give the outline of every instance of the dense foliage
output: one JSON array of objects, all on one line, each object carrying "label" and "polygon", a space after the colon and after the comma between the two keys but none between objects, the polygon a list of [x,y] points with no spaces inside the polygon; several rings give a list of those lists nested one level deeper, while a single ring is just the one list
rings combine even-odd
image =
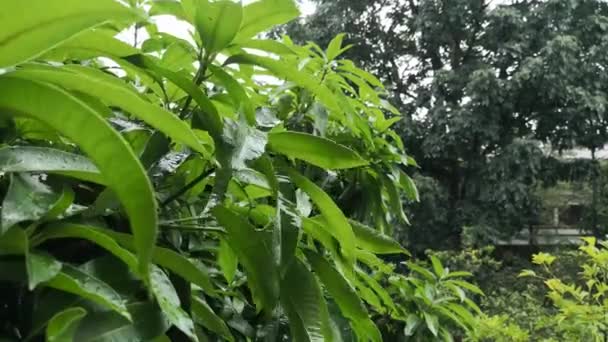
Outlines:
[{"label": "dense foliage", "polygon": [[[410,260],[399,270],[381,258],[385,253],[402,262],[409,253],[387,235],[396,222],[407,222],[400,198],[418,199],[417,189],[406,172],[415,164],[391,126],[401,119],[378,79],[339,56],[345,51],[340,34],[323,49],[314,44],[295,46],[287,36],[282,41],[255,38],[259,33],[299,16],[292,0],[263,0],[246,5],[231,1],[185,0],[181,1],[47,0],[6,0],[0,6],[0,106],[3,116],[0,155],[2,205],[0,235],[0,340],[95,341],[186,340],[271,341],[336,341],[343,340],[379,341],[388,336],[415,336],[419,341],[437,337],[448,340],[475,324],[470,309],[477,307],[465,293],[480,290],[462,279],[469,274],[449,271],[436,258],[428,269]],[[152,18],[169,15],[193,29],[189,40],[162,31]],[[132,46],[124,41],[125,33],[133,36]]]},{"label": "dense foliage", "polygon": [[[347,42],[358,46],[346,52],[348,57],[377,73],[388,86],[393,101],[406,118],[395,126],[409,150],[420,165],[426,189],[435,192],[424,195],[423,203],[411,207],[412,227],[407,234],[415,236],[408,247],[420,251],[430,248],[459,248],[462,242],[483,243],[509,237],[530,225],[539,224],[541,203],[537,190],[539,186],[550,186],[555,179],[567,180],[569,173],[558,173],[554,157],[547,158],[547,152],[579,147],[595,152],[608,142],[606,107],[608,101],[606,48],[608,32],[608,3],[600,0],[509,0],[505,1],[475,0],[451,1],[425,0],[390,1],[376,0],[315,0],[317,11],[303,21],[290,24],[285,29],[297,41],[313,41],[324,45],[335,32],[347,32]],[[600,236],[606,224],[598,213],[603,185],[596,163],[580,163],[579,168],[587,167],[593,192],[588,228]]]}]

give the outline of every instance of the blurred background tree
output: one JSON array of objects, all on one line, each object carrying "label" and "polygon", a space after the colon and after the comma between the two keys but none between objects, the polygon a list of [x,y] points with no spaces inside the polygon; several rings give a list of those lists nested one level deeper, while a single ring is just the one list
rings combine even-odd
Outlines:
[{"label": "blurred background tree", "polygon": [[417,177],[422,203],[408,205],[414,226],[399,232],[400,237],[413,250],[422,251],[428,248],[459,248],[463,242],[477,244],[509,238],[521,230],[540,223],[542,202],[538,188],[555,185],[555,177],[567,181],[570,175],[542,172],[563,162],[558,153],[575,148],[589,149],[592,162],[583,163],[591,190],[590,213],[587,228],[601,236],[601,194],[603,186],[597,152],[602,150],[608,139],[606,106],[608,99],[608,58],[604,52],[608,47],[608,3],[598,0],[530,0],[508,1],[474,0],[451,1],[441,0],[315,0],[316,12],[301,21],[289,24],[274,34],[286,33],[299,42],[313,41],[324,47],[336,32],[346,32],[345,42],[354,46],[345,55],[380,76],[389,86],[392,99],[404,116],[398,127],[408,150],[421,166]]}]

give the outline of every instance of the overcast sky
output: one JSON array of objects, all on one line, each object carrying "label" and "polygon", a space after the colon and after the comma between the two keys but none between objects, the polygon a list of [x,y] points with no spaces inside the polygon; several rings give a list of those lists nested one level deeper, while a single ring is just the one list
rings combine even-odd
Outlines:
[{"label": "overcast sky", "polygon": [[[160,31],[169,33],[180,38],[185,39],[192,42],[191,36],[189,31],[192,29],[187,23],[175,19],[175,17],[166,15],[168,16],[155,16],[152,20],[157,24]],[[309,0],[301,0],[299,3],[302,16],[310,15],[315,11],[315,5]],[[129,43],[133,43],[133,29],[129,29],[119,35],[118,38]],[[138,40],[141,44],[144,40],[148,38],[145,31],[140,29]],[[245,5],[257,1],[255,0],[242,0]]]}]

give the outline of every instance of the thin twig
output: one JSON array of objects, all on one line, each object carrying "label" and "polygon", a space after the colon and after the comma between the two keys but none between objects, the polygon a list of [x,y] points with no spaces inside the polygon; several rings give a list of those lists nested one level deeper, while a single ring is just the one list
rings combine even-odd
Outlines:
[{"label": "thin twig", "polygon": [[194,187],[203,180],[209,176],[214,172],[216,171],[213,168],[203,173],[193,180],[187,184],[182,188],[174,194],[172,195],[161,203],[161,207],[164,207],[173,201],[177,199]]}]

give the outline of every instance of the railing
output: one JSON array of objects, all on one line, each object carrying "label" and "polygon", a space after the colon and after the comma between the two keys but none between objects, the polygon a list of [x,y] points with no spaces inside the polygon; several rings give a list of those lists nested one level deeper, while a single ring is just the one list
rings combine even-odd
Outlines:
[{"label": "railing", "polygon": [[531,229],[525,229],[518,233],[515,237],[508,240],[498,240],[495,244],[506,246],[524,246],[535,245],[539,246],[556,245],[565,245],[578,244],[581,242],[581,238],[592,235],[592,233],[572,226],[560,225],[562,226],[544,225],[540,225],[536,226],[532,226]]}]

